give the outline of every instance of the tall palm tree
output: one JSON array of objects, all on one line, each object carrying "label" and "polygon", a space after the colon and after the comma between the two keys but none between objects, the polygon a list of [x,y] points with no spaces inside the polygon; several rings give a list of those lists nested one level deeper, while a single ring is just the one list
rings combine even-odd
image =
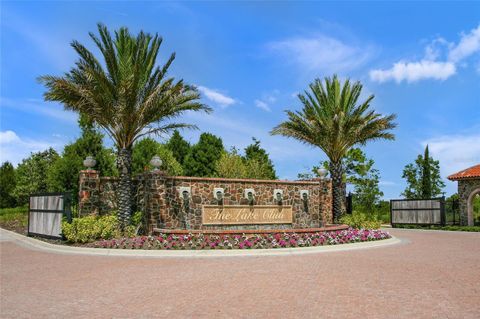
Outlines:
[{"label": "tall palm tree", "polygon": [[324,83],[317,79],[309,85],[310,90],[298,95],[299,100],[303,105],[302,111],[286,111],[288,120],[280,124],[273,129],[271,134],[287,136],[298,140],[304,143],[318,147],[329,157],[329,168],[332,180],[333,194],[333,212],[334,220],[338,221],[342,214],[342,209],[345,198],[342,184],[343,170],[342,161],[349,149],[358,144],[363,145],[372,140],[381,139],[394,140],[394,135],[388,131],[397,126],[393,121],[397,116],[393,114],[384,117],[370,108],[370,103],[375,96],[370,95],[364,102],[358,103],[362,88],[362,84],[358,82],[351,84],[348,78],[342,85],[335,74],[332,78],[325,78]]},{"label": "tall palm tree", "polygon": [[117,193],[119,216],[122,228],[128,224],[132,211],[131,157],[133,143],[143,136],[163,133],[176,128],[194,126],[182,123],[175,123],[171,121],[186,111],[211,111],[209,107],[199,102],[200,96],[196,88],[166,75],[167,71],[176,56],[173,52],[163,66],[156,65],[157,57],[162,41],[158,34],[151,35],[142,31],[133,37],[125,26],[114,32],[114,37],[103,24],[98,24],[99,37],[92,33],[88,33],[101,53],[103,61],[99,61],[91,51],[77,41],[73,41],[71,45],[80,57],[73,68],[62,76],[39,76],[39,81],[45,85],[47,90],[44,94],[45,100],[61,102],[65,108],[85,115],[106,131],[117,147],[117,165],[120,176]]}]

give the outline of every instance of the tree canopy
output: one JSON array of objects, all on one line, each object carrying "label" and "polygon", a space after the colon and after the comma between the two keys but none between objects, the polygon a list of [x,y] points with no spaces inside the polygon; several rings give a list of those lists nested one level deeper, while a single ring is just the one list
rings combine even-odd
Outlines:
[{"label": "tree canopy", "polygon": [[47,174],[53,164],[59,159],[59,155],[53,148],[49,148],[48,150],[31,154],[28,158],[24,159],[18,166],[16,170],[16,185],[13,193],[17,200],[17,204],[22,205],[26,204],[30,195],[34,193],[44,192],[48,192]]},{"label": "tree canopy", "polygon": [[245,164],[244,159],[240,154],[239,156],[237,149],[232,148],[230,152],[224,151],[216,164],[215,171],[215,176],[223,178],[247,178],[247,168]]},{"label": "tree canopy", "polygon": [[428,146],[427,144],[423,156],[421,154],[417,156],[416,160],[412,163],[406,165],[403,171],[402,177],[407,181],[407,186],[401,195],[402,195],[408,199],[423,199],[436,197],[442,194],[442,189],[446,186],[440,175],[440,165],[438,160],[434,160],[429,154]]},{"label": "tree canopy", "polygon": [[216,164],[221,157],[224,151],[223,142],[220,138],[210,133],[201,133],[198,143],[192,146],[191,150],[187,157],[186,157],[184,166],[185,172],[188,176],[209,177],[215,176],[216,170]]},{"label": "tree canopy", "polygon": [[261,148],[260,141],[252,137],[253,143],[249,145],[245,148],[245,160],[247,164],[247,167],[250,166],[248,170],[250,171],[255,178],[264,179],[268,179],[272,180],[277,179],[276,173],[272,162],[268,154],[265,149]]},{"label": "tree canopy", "polygon": [[159,169],[166,171],[170,175],[174,176],[183,175],[183,167],[178,163],[170,149],[151,138],[144,138],[134,144],[132,155],[132,170],[134,174],[142,173],[152,169],[150,162],[152,158],[156,155],[160,157],[162,161],[162,165]]},{"label": "tree canopy", "polygon": [[167,77],[167,72],[175,58],[175,53],[172,53],[163,65],[157,65],[157,58],[163,39],[157,34],[153,35],[140,31],[137,36],[132,35],[125,26],[115,31],[113,38],[107,27],[98,23],[98,36],[91,32],[89,34],[102,56],[104,64],[100,62],[91,51],[78,41],[73,41],[71,45],[79,57],[75,67],[61,77],[48,75],[39,77],[39,81],[45,85],[47,89],[44,96],[47,101],[61,102],[66,109],[85,114],[97,124],[103,128],[115,143],[119,149],[129,149],[138,138],[153,134],[161,134],[178,127],[192,127],[184,123],[172,123],[168,121],[176,118],[186,111],[211,111],[209,107],[199,102],[200,95],[194,86],[188,85],[182,80]]},{"label": "tree canopy", "polygon": [[7,161],[2,164],[0,168],[0,208],[14,207],[16,203],[15,197],[12,195],[16,185],[15,170],[12,164]]},{"label": "tree canopy", "polygon": [[270,160],[266,151],[259,146],[260,142],[254,139],[254,144],[248,146],[245,150],[245,156],[239,155],[237,148],[232,148],[230,152],[224,152],[218,161],[215,168],[216,176],[224,178],[239,178],[262,179],[276,179],[274,167]]},{"label": "tree canopy", "polygon": [[174,130],[173,134],[165,145],[172,153],[174,157],[179,164],[183,166],[185,163],[185,159],[190,152],[191,151],[191,147],[189,143],[182,137],[178,130]]}]

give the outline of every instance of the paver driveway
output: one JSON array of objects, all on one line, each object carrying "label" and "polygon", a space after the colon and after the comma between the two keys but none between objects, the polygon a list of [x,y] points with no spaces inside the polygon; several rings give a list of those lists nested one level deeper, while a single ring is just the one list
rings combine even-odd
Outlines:
[{"label": "paver driveway", "polygon": [[1,240],[1,302],[0,314],[2,318],[185,318],[448,318],[480,318],[480,234],[474,233],[392,230],[392,234],[403,240],[403,244],[363,250],[303,255],[258,257],[170,258],[166,259],[156,258],[110,257],[53,254],[21,247],[7,239]]}]

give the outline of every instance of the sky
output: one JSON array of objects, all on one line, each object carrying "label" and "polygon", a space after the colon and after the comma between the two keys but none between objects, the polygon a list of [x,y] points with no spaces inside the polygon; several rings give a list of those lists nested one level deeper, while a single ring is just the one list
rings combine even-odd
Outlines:
[{"label": "sky", "polygon": [[188,141],[195,144],[201,132],[210,132],[222,137],[225,147],[245,148],[256,137],[271,156],[280,179],[296,179],[298,173],[306,172],[326,157],[320,150],[280,136],[270,136],[269,131],[287,118],[284,111],[301,109],[297,94],[305,91],[313,80],[337,74],[342,79],[350,78],[363,84],[362,98],[375,94],[371,107],[381,114],[396,113],[398,126],[394,131],[396,141],[373,141],[363,148],[369,158],[373,158],[381,176],[380,187],[386,198],[398,198],[406,185],[401,176],[404,166],[414,160],[428,144],[432,156],[440,161],[441,173],[446,183],[446,196],[456,192],[456,183],[446,180],[446,176],[480,162],[480,2],[397,2],[252,2],[196,2],[32,1],[1,1],[0,42],[0,161],[10,161],[16,165],[31,153],[53,147],[58,151],[79,136],[76,114],[64,111],[62,105],[43,101],[44,88],[35,79],[41,75],[61,75],[74,65],[77,57],[70,45],[71,40],[77,40],[96,52],[88,33],[96,30],[96,24],[100,21],[113,30],[124,25],[135,33],[140,30],[161,35],[163,39],[159,60],[161,64],[173,51],[177,55],[168,75],[198,86],[204,102],[214,109],[212,114],[187,113],[181,120],[197,125],[199,130],[182,132]]}]

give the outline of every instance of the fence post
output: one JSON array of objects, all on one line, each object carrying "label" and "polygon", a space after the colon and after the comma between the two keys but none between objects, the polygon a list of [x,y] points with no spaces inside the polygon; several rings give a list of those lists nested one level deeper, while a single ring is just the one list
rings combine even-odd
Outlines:
[{"label": "fence post", "polygon": [[395,226],[393,222],[393,218],[392,203],[394,201],[390,200],[390,221],[392,228],[395,228]]},{"label": "fence post", "polygon": [[350,215],[353,213],[353,203],[352,196],[351,192],[349,192],[347,197],[346,198],[346,213]]},{"label": "fence post", "polygon": [[441,220],[441,225],[444,226],[446,225],[446,218],[445,201],[445,196],[442,196],[441,199],[440,204],[441,212],[440,210]]},{"label": "fence post", "polygon": [[65,192],[64,197],[64,215],[66,216],[68,223],[71,223],[72,221],[72,217],[71,206],[72,196],[71,192]]}]

